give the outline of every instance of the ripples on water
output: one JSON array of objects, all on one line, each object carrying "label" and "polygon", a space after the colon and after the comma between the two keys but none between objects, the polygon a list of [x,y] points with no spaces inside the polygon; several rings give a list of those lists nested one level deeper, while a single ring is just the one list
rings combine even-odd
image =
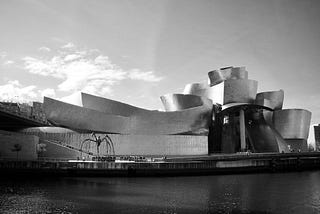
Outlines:
[{"label": "ripples on water", "polygon": [[0,179],[0,213],[129,213],[256,213],[260,214],[271,213],[320,213],[320,172],[309,172],[269,174],[223,175],[216,176],[182,177],[136,178],[68,178],[46,179]]}]

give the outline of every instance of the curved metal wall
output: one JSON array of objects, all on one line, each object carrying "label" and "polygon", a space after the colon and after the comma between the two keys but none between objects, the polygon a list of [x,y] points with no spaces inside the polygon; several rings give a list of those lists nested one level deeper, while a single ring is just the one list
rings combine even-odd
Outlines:
[{"label": "curved metal wall", "polygon": [[[83,100],[84,108],[45,97],[44,100],[44,109],[48,120],[55,124],[66,127],[79,130],[85,130],[101,132],[127,134],[159,135],[180,134],[197,134],[208,135],[208,128],[211,121],[212,107],[212,101],[203,98],[204,103],[200,106],[180,111],[168,112],[152,111],[141,109],[130,116],[119,115],[119,111],[117,111],[118,115],[115,114],[107,107],[110,103],[111,100],[89,95],[86,95]],[[127,105],[116,101],[111,102],[114,106],[118,102],[118,109],[122,109],[125,114]],[[127,115],[129,114],[132,108],[128,108]]]},{"label": "curved metal wall", "polygon": [[189,94],[207,97],[214,103],[218,103],[224,105],[230,103],[254,103],[255,101],[257,90],[257,81],[253,80],[245,79],[230,79],[222,82],[213,86],[205,88],[204,87],[200,88],[196,83],[195,85],[191,84],[187,85],[184,92],[185,94]]},{"label": "curved metal wall", "polygon": [[[179,111],[170,112],[152,111],[144,109],[139,109],[139,111],[131,112],[132,114],[129,116],[131,125],[130,130],[130,134],[172,134],[187,133],[200,134],[202,133],[207,134],[209,125],[211,121],[212,107],[212,102],[208,99],[202,98],[203,104],[200,106]],[[100,97],[93,96],[86,94],[87,95],[82,97],[83,105],[86,108],[91,109],[105,113],[110,114],[115,114],[115,112],[111,112],[109,107],[111,100]],[[126,108],[128,105],[112,100],[112,104],[117,104],[119,108],[126,112]],[[127,110],[130,111],[131,108]],[[89,102],[88,100],[92,100]]]},{"label": "curved metal wall", "polygon": [[228,68],[217,70],[215,70],[208,72],[208,82],[210,86],[213,86],[222,82],[229,79],[248,79],[248,73],[245,68],[246,67],[228,67]]},{"label": "curved metal wall", "polygon": [[224,104],[239,102],[240,103],[254,103],[256,97],[257,89],[257,81],[253,80],[249,80],[241,79],[235,80],[232,79],[224,81]]},{"label": "curved metal wall", "polygon": [[88,94],[85,93],[81,93],[82,104],[84,108],[89,108],[110,114],[123,116],[125,117],[129,117],[133,115],[140,114],[146,114],[150,112],[150,110],[145,109],[136,107],[128,104],[117,101]]},{"label": "curved metal wall", "polygon": [[185,86],[184,94],[188,94],[200,96],[205,97],[209,99],[214,103],[218,103],[222,104],[223,103],[224,93],[224,83],[221,83],[214,86],[210,87],[209,86],[204,84],[195,83],[193,84],[189,84]]},{"label": "curved metal wall", "polygon": [[269,107],[273,108],[275,110],[281,110],[283,105],[284,97],[284,91],[282,90],[278,90],[280,91],[271,91],[258,93],[256,96],[256,104],[262,105],[266,105],[266,100],[270,101],[268,103]]},{"label": "curved metal wall", "polygon": [[250,137],[251,147],[252,145],[253,152],[289,152],[288,144],[286,142],[281,136],[275,128],[264,119],[264,116],[262,112],[258,113],[254,113],[248,116],[248,119],[252,122],[247,124],[246,129],[247,133]]},{"label": "curved metal wall", "polygon": [[273,121],[275,129],[279,132],[284,139],[307,139],[308,137],[311,118],[311,112],[303,109],[286,109],[284,110],[278,110],[274,111],[273,116]]},{"label": "curved metal wall", "polygon": [[166,111],[178,111],[203,105],[203,99],[207,99],[199,96],[186,94],[167,94],[160,97],[160,98],[164,107]]},{"label": "curved metal wall", "polygon": [[187,84],[184,89],[183,94],[188,94],[200,96],[204,96],[205,92],[209,86],[207,85],[209,84],[203,83],[189,83],[191,84]]},{"label": "curved metal wall", "polygon": [[102,132],[119,133],[129,133],[128,125],[130,122],[129,118],[117,115],[104,114],[100,112],[74,105],[66,103],[56,100],[50,98],[44,97],[44,102],[43,106],[46,116],[47,120],[55,125],[66,127],[73,129],[86,130]]}]

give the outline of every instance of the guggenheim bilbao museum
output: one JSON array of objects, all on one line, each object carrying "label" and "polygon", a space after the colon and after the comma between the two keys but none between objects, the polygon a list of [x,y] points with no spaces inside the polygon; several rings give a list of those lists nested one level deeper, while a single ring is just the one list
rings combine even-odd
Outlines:
[{"label": "guggenheim bilbao museum", "polygon": [[[46,126],[26,127],[17,130],[3,131],[1,141],[5,141],[7,146],[2,147],[2,151],[10,148],[19,141],[22,146],[21,154],[25,159],[46,158],[87,159],[97,156],[129,156],[133,155],[142,156],[174,156],[205,155],[219,153],[233,153],[249,151],[253,153],[281,153],[307,151],[307,141],[312,113],[303,109],[282,109],[284,98],[284,90],[263,92],[257,93],[258,81],[248,79],[248,73],[245,67],[227,67],[208,72],[208,83],[192,83],[185,86],[184,91],[180,94],[168,94],[160,97],[165,111],[149,110],[140,108],[113,100],[84,93],[81,94],[82,106],[78,106],[62,102],[45,96],[42,108],[48,122]],[[0,153],[5,154],[6,150]]]}]

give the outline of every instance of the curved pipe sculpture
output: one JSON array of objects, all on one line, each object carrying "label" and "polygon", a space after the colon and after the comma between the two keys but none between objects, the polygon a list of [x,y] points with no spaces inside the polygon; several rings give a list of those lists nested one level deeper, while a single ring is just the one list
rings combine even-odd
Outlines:
[{"label": "curved pipe sculpture", "polygon": [[164,107],[166,111],[179,111],[195,107],[203,105],[203,100],[204,98],[199,96],[186,94],[167,94],[160,97],[160,98]]},{"label": "curved pipe sculpture", "polygon": [[308,137],[311,118],[311,112],[303,109],[286,109],[284,110],[280,110],[274,111],[273,116],[273,121],[275,128],[281,135],[284,139],[307,139]]},{"label": "curved pipe sculpture", "polygon": [[222,82],[229,79],[248,79],[248,73],[245,69],[245,67],[228,67],[228,68],[217,70],[215,70],[208,72],[208,82],[210,86],[213,86]]},{"label": "curved pipe sculpture", "polygon": [[276,91],[262,92],[257,94],[256,97],[255,103],[259,105],[263,105],[267,104],[267,105],[275,110],[281,110],[283,105],[284,97],[284,91],[282,90],[278,90],[280,91]]},{"label": "curved pipe sculpture", "polygon": [[[203,105],[181,111],[169,112],[151,111],[144,109],[136,108],[134,112],[132,106],[115,101],[86,94],[82,98],[84,108],[45,97],[44,100],[44,108],[48,121],[52,122],[61,126],[68,127],[73,129],[108,133],[131,134],[154,135],[187,134],[185,133],[207,135],[212,112],[212,101],[203,98]],[[109,108],[110,102],[115,108]]]}]

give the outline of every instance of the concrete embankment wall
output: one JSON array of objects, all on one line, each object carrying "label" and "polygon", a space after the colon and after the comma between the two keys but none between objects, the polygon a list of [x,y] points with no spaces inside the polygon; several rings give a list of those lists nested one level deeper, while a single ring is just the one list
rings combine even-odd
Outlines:
[{"label": "concrete embankment wall", "polygon": [[86,160],[90,160],[92,159],[92,155],[89,155],[85,153],[81,153],[81,152],[72,148],[68,148],[67,146],[61,145],[60,145],[57,143],[52,142],[43,140],[40,139],[40,143],[43,145],[45,145],[44,149],[40,152],[39,153],[39,158],[56,159],[76,160],[79,158],[85,158]]},{"label": "concrete embankment wall", "polygon": [[305,153],[303,154],[297,153],[286,155],[279,154],[257,155],[248,155],[231,156],[209,157],[197,158],[192,161],[175,160],[174,162],[137,162],[133,163],[103,162],[62,162],[34,161],[0,161],[0,167],[1,171],[14,175],[26,173],[31,175],[70,176],[147,176],[170,175],[203,175],[227,173],[259,172],[296,171],[315,169],[320,169],[320,153]]},{"label": "concrete embankment wall", "polygon": [[36,160],[37,158],[37,145],[39,141],[39,137],[36,136],[19,134],[8,132],[1,131],[0,134],[0,159],[7,159],[28,160]]},{"label": "concrete embankment wall", "polygon": [[[208,155],[208,136],[180,135],[130,135],[112,134],[108,134],[114,145],[115,155],[150,155],[161,156],[184,155]],[[94,139],[91,134],[82,134],[74,132],[67,132],[53,133],[43,132],[40,130],[33,129],[26,132],[29,134],[36,135],[43,139],[56,141],[80,149],[82,143],[87,139],[95,140]],[[83,144],[82,150],[96,154],[96,143],[91,141],[91,143],[87,142]],[[107,145],[104,141],[100,146],[100,155],[105,155],[107,152]],[[102,139],[105,137],[105,134],[98,134],[97,132],[96,136]]]}]

